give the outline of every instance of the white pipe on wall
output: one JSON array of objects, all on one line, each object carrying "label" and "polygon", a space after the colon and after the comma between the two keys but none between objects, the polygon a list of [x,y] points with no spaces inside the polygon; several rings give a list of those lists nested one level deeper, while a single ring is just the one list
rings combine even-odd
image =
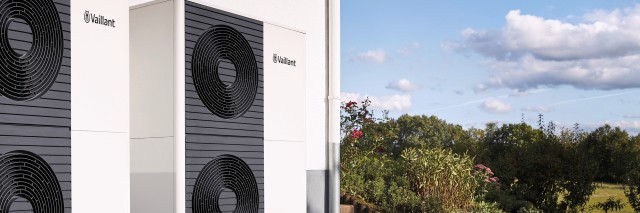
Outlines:
[{"label": "white pipe on wall", "polygon": [[174,151],[174,191],[175,196],[174,207],[174,213],[184,213],[186,210],[185,198],[186,188],[186,166],[185,137],[186,133],[185,126],[185,86],[185,54],[185,0],[174,0],[174,37],[174,76],[174,107]]},{"label": "white pipe on wall", "polygon": [[340,106],[341,102],[340,97],[340,0],[328,0],[328,49],[328,55],[329,64],[328,69],[329,81],[328,102],[329,100],[328,126],[329,142],[328,146],[329,150],[328,162],[329,168],[329,213],[340,213]]}]

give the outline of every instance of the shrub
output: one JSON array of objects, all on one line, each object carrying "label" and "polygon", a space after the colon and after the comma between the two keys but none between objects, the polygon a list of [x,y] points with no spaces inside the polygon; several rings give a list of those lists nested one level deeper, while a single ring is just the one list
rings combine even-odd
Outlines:
[{"label": "shrub", "polygon": [[500,185],[499,178],[494,176],[494,174],[491,169],[482,164],[478,164],[474,166],[473,176],[475,176],[478,184],[475,191],[475,199],[481,201],[485,200],[485,195],[491,191],[500,190]]},{"label": "shrub", "polygon": [[493,202],[489,202],[482,201],[475,203],[473,207],[469,210],[469,212],[474,213],[502,213],[505,211],[502,211],[497,203]]},{"label": "shrub", "polygon": [[614,200],[614,198],[613,197],[609,197],[609,199],[603,202],[598,203],[592,206],[592,208],[596,209],[600,209],[606,212],[607,213],[610,211],[618,211],[624,208],[624,204],[618,199]]},{"label": "shrub", "polygon": [[635,212],[640,212],[640,185],[630,185],[632,186],[625,187],[625,192],[624,190],[625,196],[626,196],[631,207],[633,208]]},{"label": "shrub", "polygon": [[624,190],[624,193],[627,198],[630,205],[635,212],[640,212],[640,168],[639,168],[629,172],[628,176]]},{"label": "shrub", "polygon": [[536,209],[531,202],[524,200],[519,199],[514,195],[512,195],[505,191],[501,190],[496,190],[492,191],[489,191],[486,196],[486,201],[493,202],[497,203],[500,208],[505,211],[515,213],[523,211],[527,211],[531,209]]},{"label": "shrub", "polygon": [[625,196],[626,196],[630,205],[634,210],[636,212],[640,212],[640,166],[637,164],[640,163],[639,155],[640,151],[638,151],[640,148],[640,135],[633,137],[630,143],[632,148],[630,153],[635,153],[635,159],[630,156],[628,156],[632,163],[630,171],[627,172],[626,179]]},{"label": "shrub", "polygon": [[465,209],[470,207],[473,201],[473,195],[478,185],[475,178],[472,173],[473,164],[473,160],[467,156],[455,154],[448,150],[438,148],[430,149],[422,149],[408,148],[402,153],[403,163],[403,167],[406,168],[406,174],[412,188],[423,200],[435,199],[446,209],[450,211],[456,209]]}]

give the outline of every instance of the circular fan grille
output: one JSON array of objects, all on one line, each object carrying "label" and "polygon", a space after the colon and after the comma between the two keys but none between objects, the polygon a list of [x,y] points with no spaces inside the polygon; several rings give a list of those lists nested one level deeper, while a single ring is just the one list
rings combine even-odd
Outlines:
[{"label": "circular fan grille", "polygon": [[[193,79],[197,94],[205,106],[214,114],[222,118],[230,119],[240,117],[249,110],[256,96],[258,88],[258,68],[255,56],[251,47],[248,42],[242,34],[233,28],[225,25],[215,25],[204,32],[197,41],[194,48],[192,58],[192,67]],[[220,79],[220,63],[224,61],[230,61],[235,68],[236,74],[235,79],[229,86]]]},{"label": "circular fan grille", "polygon": [[15,199],[22,198],[28,201],[33,208],[33,212],[44,213],[64,213],[64,203],[61,188],[54,172],[45,160],[33,153],[26,151],[13,151],[0,156],[0,213],[8,212]]},{"label": "circular fan grille", "polygon": [[238,157],[231,155],[222,155],[215,158],[206,165],[200,172],[197,178],[194,186],[192,204],[194,213],[221,213],[220,205],[219,201],[222,193],[229,189],[236,194],[235,212],[242,213],[251,213],[258,212],[259,206],[259,197],[258,186],[252,171],[246,163]]},{"label": "circular fan grille", "polygon": [[[43,95],[53,84],[60,69],[63,56],[64,43],[63,32],[58,13],[54,4],[51,0],[2,0],[0,6],[0,94],[10,99],[18,101],[27,101],[36,99]],[[33,40],[31,47],[26,53],[22,54],[16,53],[11,46],[9,42],[9,27],[14,20],[23,20],[31,28]]]}]

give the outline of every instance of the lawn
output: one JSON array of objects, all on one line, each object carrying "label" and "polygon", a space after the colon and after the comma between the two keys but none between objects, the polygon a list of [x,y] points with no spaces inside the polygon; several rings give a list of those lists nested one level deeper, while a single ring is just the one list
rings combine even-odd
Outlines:
[{"label": "lawn", "polygon": [[[625,195],[624,196],[623,185],[598,183],[596,191],[592,195],[587,205],[588,207],[593,205],[597,203],[606,201],[609,197],[613,197],[614,200],[619,199],[624,203],[624,208],[620,211],[613,211],[611,212],[628,213],[633,213],[633,209],[631,208]],[[588,212],[603,212],[605,211],[593,210]]]}]

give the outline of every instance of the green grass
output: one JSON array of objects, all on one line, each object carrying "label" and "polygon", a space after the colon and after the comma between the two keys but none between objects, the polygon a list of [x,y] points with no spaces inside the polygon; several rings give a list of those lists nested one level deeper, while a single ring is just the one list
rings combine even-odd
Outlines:
[{"label": "green grass", "polygon": [[[606,201],[609,197],[613,197],[614,201],[619,198],[624,205],[624,209],[617,211],[612,211],[619,213],[633,213],[633,210],[629,204],[627,199],[624,193],[623,186],[621,185],[614,184],[598,183],[595,192],[591,196],[589,201],[587,204],[587,208],[597,203]],[[600,213],[604,211],[594,209],[588,212]]]}]

